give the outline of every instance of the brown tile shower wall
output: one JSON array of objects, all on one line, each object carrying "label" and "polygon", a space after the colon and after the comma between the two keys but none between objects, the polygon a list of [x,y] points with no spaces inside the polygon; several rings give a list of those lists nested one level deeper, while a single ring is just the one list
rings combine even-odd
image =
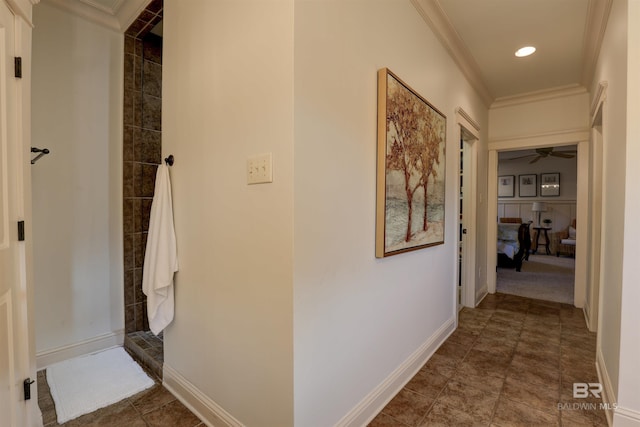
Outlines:
[{"label": "brown tile shower wall", "polygon": [[127,333],[149,329],[146,312],[146,298],[142,291],[142,271],[149,221],[149,216],[154,190],[156,169],[161,160],[161,98],[162,76],[162,38],[148,32],[162,19],[162,0],[153,0],[131,26],[125,34],[124,82],[123,201],[124,229],[124,267],[125,329]]}]

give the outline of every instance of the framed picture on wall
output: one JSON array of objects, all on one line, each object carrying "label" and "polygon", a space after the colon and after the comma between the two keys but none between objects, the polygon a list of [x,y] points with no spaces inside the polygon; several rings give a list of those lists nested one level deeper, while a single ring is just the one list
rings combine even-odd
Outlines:
[{"label": "framed picture on wall", "polygon": [[446,118],[443,114],[389,70],[385,68],[378,71],[378,123],[376,257],[381,258],[444,243],[445,197],[445,152]]},{"label": "framed picture on wall", "polygon": [[513,175],[498,176],[498,198],[507,197],[514,197],[514,188],[515,176]]},{"label": "framed picture on wall", "polygon": [[537,174],[527,174],[525,175],[519,175],[519,197],[537,197]]},{"label": "framed picture on wall", "polygon": [[560,196],[560,173],[545,173],[541,175],[540,192],[540,197],[549,197]]}]

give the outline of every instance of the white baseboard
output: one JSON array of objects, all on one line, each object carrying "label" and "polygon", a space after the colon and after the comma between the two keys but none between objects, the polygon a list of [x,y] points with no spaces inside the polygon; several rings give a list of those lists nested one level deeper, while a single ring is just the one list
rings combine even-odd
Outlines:
[{"label": "white baseboard", "polygon": [[640,427],[640,412],[632,410],[618,406],[614,411],[613,422],[616,427]]},{"label": "white baseboard", "polygon": [[122,346],[124,341],[124,330],[104,334],[72,344],[40,352],[36,354],[36,362],[37,370],[43,369],[53,364],[76,357],[118,346]]},{"label": "white baseboard", "polygon": [[613,408],[617,406],[616,400],[617,400],[604,360],[603,356],[599,348],[596,357],[596,368],[599,381],[602,385],[603,388],[602,393],[602,399],[609,409],[605,410],[606,415],[609,426],[613,425],[614,412]]},{"label": "white baseboard", "polygon": [[[587,328],[590,328],[591,323],[590,316],[590,304],[586,303],[585,302],[583,309],[582,309],[584,317],[586,322]],[[595,331],[590,331],[593,332]]]},{"label": "white baseboard", "polygon": [[477,307],[484,299],[489,293],[488,292],[488,288],[486,284],[476,293],[476,298],[475,307]]},{"label": "white baseboard", "polygon": [[178,372],[172,368],[165,362],[163,366],[163,385],[179,400],[205,423],[209,426],[222,427],[220,426],[239,427],[243,427],[242,423],[236,419],[215,402],[208,397]]},{"label": "white baseboard", "polygon": [[336,425],[338,427],[351,427],[367,425],[386,405],[412,378],[456,328],[456,318],[454,317],[448,321],[427,341],[423,344],[399,366],[380,384],[375,388],[359,403],[342,418]]}]

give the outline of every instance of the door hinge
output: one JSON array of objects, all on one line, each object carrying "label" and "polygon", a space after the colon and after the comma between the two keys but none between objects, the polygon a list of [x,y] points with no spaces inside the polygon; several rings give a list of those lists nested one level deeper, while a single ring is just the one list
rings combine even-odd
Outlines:
[{"label": "door hinge", "polygon": [[31,386],[35,381],[36,380],[31,380],[31,378],[26,378],[23,383],[24,391],[24,400],[26,401],[31,399]]},{"label": "door hinge", "polygon": [[18,221],[18,241],[24,241],[25,239],[24,221]]},{"label": "door hinge", "polygon": [[14,60],[15,77],[18,78],[22,78],[22,58],[20,57],[15,57]]}]

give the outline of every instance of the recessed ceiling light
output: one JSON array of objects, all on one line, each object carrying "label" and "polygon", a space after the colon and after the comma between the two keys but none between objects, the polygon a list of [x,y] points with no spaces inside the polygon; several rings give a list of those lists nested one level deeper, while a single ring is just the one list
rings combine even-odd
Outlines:
[{"label": "recessed ceiling light", "polygon": [[528,56],[532,54],[536,51],[536,48],[531,46],[526,46],[528,47],[523,47],[519,49],[515,52],[515,56],[519,57],[523,57]]}]

